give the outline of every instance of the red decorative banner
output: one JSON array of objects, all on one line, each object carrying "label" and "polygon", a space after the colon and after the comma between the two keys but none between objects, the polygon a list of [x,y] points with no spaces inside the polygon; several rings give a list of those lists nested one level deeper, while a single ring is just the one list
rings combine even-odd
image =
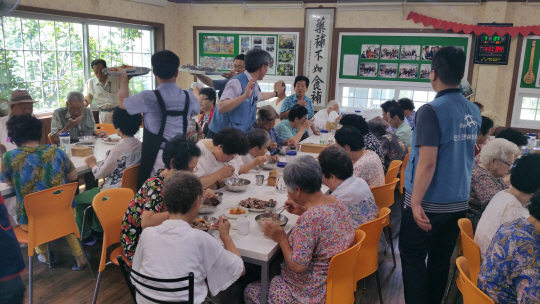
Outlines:
[{"label": "red decorative banner", "polygon": [[413,20],[414,23],[421,23],[425,26],[431,26],[435,29],[441,28],[445,31],[451,30],[456,33],[462,32],[466,34],[475,33],[473,34],[479,35],[485,33],[489,36],[496,34],[503,36],[508,33],[512,37],[517,36],[519,33],[523,36],[527,36],[531,34],[536,35],[540,35],[540,25],[526,26],[508,27],[484,26],[465,24],[449,21],[442,20],[413,12],[411,11],[405,20]]}]

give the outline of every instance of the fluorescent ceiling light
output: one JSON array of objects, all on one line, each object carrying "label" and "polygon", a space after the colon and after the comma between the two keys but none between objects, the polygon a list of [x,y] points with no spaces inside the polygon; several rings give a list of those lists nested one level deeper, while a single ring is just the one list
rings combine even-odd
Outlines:
[{"label": "fluorescent ceiling light", "polygon": [[246,1],[245,3],[244,1],[244,6],[248,8],[274,8],[278,9],[287,8],[303,8],[305,2],[301,1],[289,1],[285,2],[265,1]]}]

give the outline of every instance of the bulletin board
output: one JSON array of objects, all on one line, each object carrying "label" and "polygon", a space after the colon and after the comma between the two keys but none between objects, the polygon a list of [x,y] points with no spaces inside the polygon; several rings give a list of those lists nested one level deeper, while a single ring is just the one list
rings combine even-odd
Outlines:
[{"label": "bulletin board", "polygon": [[[520,75],[520,79],[519,83],[521,88],[540,89],[540,82],[539,77],[540,75],[539,70],[540,66],[539,62],[540,58],[540,39],[527,39],[526,41],[522,64],[522,72]],[[531,61],[531,53],[532,49],[533,41],[536,41],[535,50],[533,55],[533,59],[531,71],[535,77],[534,83],[529,84],[525,84],[524,79],[525,75],[528,73]]]},{"label": "bulletin board", "polygon": [[268,69],[267,75],[274,76],[294,76],[298,75],[298,69],[300,42],[300,33],[296,32],[278,32],[230,31],[197,31],[197,44],[196,59],[198,65],[205,66],[216,67],[218,71],[227,71],[233,69],[234,58],[240,54],[245,54],[250,50],[254,48],[259,48],[267,51],[272,56],[273,60]]},{"label": "bulletin board", "polygon": [[430,83],[429,76],[431,69],[431,60],[434,53],[439,49],[446,46],[455,46],[463,49],[467,55],[467,62],[469,58],[469,54],[471,46],[471,35],[447,35],[398,34],[378,35],[359,33],[347,33],[340,36],[339,69],[338,79],[348,79],[367,80]]}]

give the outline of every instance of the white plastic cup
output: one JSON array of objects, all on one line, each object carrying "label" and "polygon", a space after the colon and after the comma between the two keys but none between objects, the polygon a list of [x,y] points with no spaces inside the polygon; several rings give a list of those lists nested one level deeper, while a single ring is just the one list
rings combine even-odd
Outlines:
[{"label": "white plastic cup", "polygon": [[329,131],[327,130],[321,130],[320,133],[320,144],[322,144],[324,145],[328,143],[328,139]]},{"label": "white plastic cup", "polygon": [[237,219],[237,233],[240,235],[245,235],[249,234],[250,228],[250,221],[249,219],[245,217],[242,217]]}]

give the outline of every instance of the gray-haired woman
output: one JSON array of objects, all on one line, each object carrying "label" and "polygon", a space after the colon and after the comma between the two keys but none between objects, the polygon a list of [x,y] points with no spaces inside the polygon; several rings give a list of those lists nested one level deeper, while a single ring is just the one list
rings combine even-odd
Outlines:
[{"label": "gray-haired woman", "polygon": [[293,139],[284,140],[274,128],[276,120],[280,117],[272,106],[268,105],[260,108],[257,113],[257,120],[248,127],[248,133],[253,129],[258,128],[263,129],[269,132],[271,142],[267,149],[270,151],[271,157],[279,153],[277,146],[280,145],[286,146],[289,145],[296,145]]},{"label": "gray-haired woman", "polygon": [[371,133],[375,135],[381,144],[383,151],[385,173],[389,167],[390,163],[394,160],[403,160],[405,156],[408,152],[407,148],[403,142],[392,132],[388,132],[386,127],[381,119],[377,118],[374,118],[367,122]]},{"label": "gray-haired woman", "polygon": [[519,148],[514,144],[505,139],[499,138],[490,141],[483,147],[480,156],[480,162],[475,164],[473,168],[472,175],[469,204],[468,217],[471,221],[475,231],[482,214],[493,197],[499,192],[510,187],[502,178],[508,174],[515,158],[519,152]]},{"label": "gray-haired woman", "polygon": [[[278,243],[282,250],[284,257],[281,274],[272,279],[269,289],[269,303],[325,303],[326,291],[326,281],[330,259],[335,255],[348,249],[353,242],[356,226],[351,218],[349,210],[338,198],[321,193],[322,177],[322,171],[317,161],[311,156],[302,156],[292,163],[286,165],[284,172],[284,180],[288,190],[287,211],[300,216],[289,237],[282,227],[274,223],[265,223],[263,229],[265,235]],[[261,285],[259,281],[247,286],[244,293],[246,303],[259,303]]]}]

